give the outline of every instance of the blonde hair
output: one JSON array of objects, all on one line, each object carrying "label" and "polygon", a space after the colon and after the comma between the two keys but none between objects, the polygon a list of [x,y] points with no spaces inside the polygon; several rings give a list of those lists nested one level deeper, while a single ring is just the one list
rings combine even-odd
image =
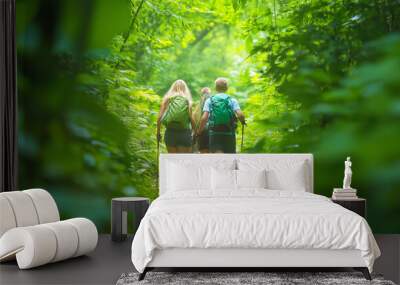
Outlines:
[{"label": "blonde hair", "polygon": [[186,98],[191,104],[192,100],[192,96],[190,91],[185,81],[180,79],[178,80],[177,80],[173,83],[168,91],[165,95],[165,97],[170,97],[176,95],[182,96]]},{"label": "blonde hair", "polygon": [[217,92],[224,92],[228,90],[228,80],[225,78],[219,77],[221,78],[217,78],[215,82],[215,87]]}]

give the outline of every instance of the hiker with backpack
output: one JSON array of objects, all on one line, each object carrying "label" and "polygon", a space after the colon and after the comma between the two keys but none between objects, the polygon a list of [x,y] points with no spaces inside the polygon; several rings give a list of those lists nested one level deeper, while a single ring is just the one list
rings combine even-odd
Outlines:
[{"label": "hiker with backpack", "polygon": [[[200,153],[209,153],[209,136],[207,123],[202,133],[197,137],[198,149]],[[206,101],[211,95],[211,89],[207,87],[203,87],[201,90],[201,95],[200,102],[198,106],[198,110],[199,109],[196,113],[198,113],[200,117],[198,121],[199,125],[200,125],[200,123],[203,112],[204,105]]]},{"label": "hiker with backpack", "polygon": [[172,85],[169,90],[165,95],[162,101],[159,114],[157,121],[157,148],[159,148],[159,144],[161,141],[161,123],[166,127],[164,138],[168,153],[188,153],[192,152],[192,130],[196,129],[192,115],[192,98],[191,93],[185,81],[181,80],[177,80]]},{"label": "hiker with backpack", "polygon": [[[209,149],[211,153],[236,153],[236,123],[237,119],[241,122],[242,126],[246,125],[244,115],[240,109],[238,101],[225,93],[228,89],[228,83],[226,78],[218,78],[215,82],[215,88],[217,93],[206,100],[203,109],[203,114],[196,134],[198,138],[204,131],[207,124],[208,125],[209,141]],[[242,127],[242,135],[244,129]]]}]

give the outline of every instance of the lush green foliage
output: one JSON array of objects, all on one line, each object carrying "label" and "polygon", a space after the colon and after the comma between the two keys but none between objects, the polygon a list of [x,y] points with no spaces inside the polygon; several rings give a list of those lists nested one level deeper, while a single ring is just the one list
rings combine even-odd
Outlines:
[{"label": "lush green foliage", "polygon": [[399,225],[396,221],[400,212],[399,146],[400,132],[398,103],[399,99],[400,75],[398,71],[400,64],[400,25],[400,8],[397,1],[248,1],[244,8],[247,33],[247,42],[251,42],[249,50],[258,69],[253,76],[257,90],[250,96],[246,110],[259,109],[255,114],[257,122],[252,125],[252,134],[261,142],[248,144],[250,152],[311,152],[315,153],[316,175],[316,191],[329,196],[334,185],[339,186],[343,175],[343,160],[348,154],[354,159],[354,184],[359,190],[360,195],[368,198],[369,221],[376,232],[399,232]]},{"label": "lush green foliage", "polygon": [[164,0],[19,1],[17,9],[17,21],[19,64],[20,142],[20,188],[41,187],[49,189],[55,196],[64,217],[82,215],[93,219],[102,231],[109,230],[110,197],[129,195],[142,195],[152,198],[157,197],[157,160],[155,133],[155,122],[161,97],[173,81],[180,78],[188,82],[196,102],[201,87],[211,86],[217,76],[230,77],[230,93],[239,100],[248,119],[248,126],[245,131],[245,152],[311,152],[315,154],[316,192],[330,196],[332,188],[340,185],[343,174],[343,161],[347,155],[353,156],[354,165],[354,186],[368,199],[369,221],[376,232],[399,232],[400,168],[399,159],[400,73],[396,72],[400,65],[400,9],[397,0],[355,0],[349,1],[307,0]]}]

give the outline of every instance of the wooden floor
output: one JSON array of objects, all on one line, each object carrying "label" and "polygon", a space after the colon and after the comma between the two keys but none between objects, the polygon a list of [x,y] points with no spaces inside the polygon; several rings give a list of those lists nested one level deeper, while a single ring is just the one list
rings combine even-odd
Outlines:
[{"label": "wooden floor", "polygon": [[[115,243],[111,241],[109,235],[101,235],[99,238],[99,243],[97,248],[94,252],[87,256],[80,257],[28,270],[19,270],[15,262],[9,262],[0,265],[0,285],[23,284],[115,284],[121,274],[125,272],[130,272],[135,271],[130,259],[130,248],[132,238],[120,243]],[[377,241],[382,252],[382,256],[375,263],[375,272],[383,274],[385,278],[393,281],[396,283],[400,283],[400,235],[376,235]]]}]

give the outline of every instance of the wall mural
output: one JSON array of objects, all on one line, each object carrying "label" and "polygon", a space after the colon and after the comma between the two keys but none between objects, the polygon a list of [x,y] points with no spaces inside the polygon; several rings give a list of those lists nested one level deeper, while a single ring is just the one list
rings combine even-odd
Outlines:
[{"label": "wall mural", "polygon": [[157,152],[187,152],[289,153],[310,152],[315,155],[315,192],[330,196],[334,187],[340,187],[343,181],[343,160],[350,155],[356,171],[351,181],[360,196],[368,199],[368,220],[375,233],[400,233],[400,225],[396,217],[400,211],[400,95],[400,7],[397,0],[376,1],[284,0],[94,0],[36,1],[18,0],[17,5],[19,122],[19,188],[43,187],[54,195],[63,218],[85,216],[95,221],[101,232],[108,232],[110,227],[110,201],[113,196],[136,196],[157,197]]}]

